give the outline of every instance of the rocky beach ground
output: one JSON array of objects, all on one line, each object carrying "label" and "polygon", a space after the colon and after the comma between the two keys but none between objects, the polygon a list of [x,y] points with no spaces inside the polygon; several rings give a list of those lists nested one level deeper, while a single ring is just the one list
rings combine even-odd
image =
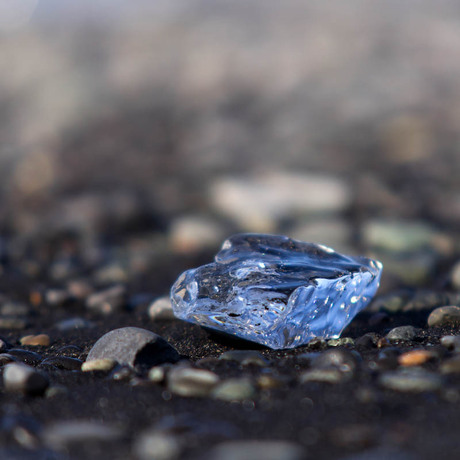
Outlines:
[{"label": "rocky beach ground", "polygon": [[[405,8],[398,2],[341,2],[304,4],[267,2],[249,7],[242,2],[214,4],[201,0],[191,7],[186,2],[120,14],[79,16],[76,10],[53,21],[42,4],[28,26],[8,33],[9,40],[0,42],[2,70],[0,77],[0,138],[0,457],[4,459],[265,459],[412,460],[457,458],[460,423],[460,196],[459,113],[458,8],[449,2],[419,2],[416,9]],[[210,262],[225,238],[241,231],[281,234],[330,246],[345,254],[373,256],[384,264],[380,289],[371,304],[353,320],[338,340],[317,340],[296,349],[276,351],[225,336],[173,318],[168,297],[171,285],[184,270]],[[105,333],[118,330],[111,339],[92,348]]]}]

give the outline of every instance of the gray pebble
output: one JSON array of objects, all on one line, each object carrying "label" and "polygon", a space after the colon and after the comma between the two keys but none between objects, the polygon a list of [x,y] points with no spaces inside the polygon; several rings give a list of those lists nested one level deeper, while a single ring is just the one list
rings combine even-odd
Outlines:
[{"label": "gray pebble", "polygon": [[443,346],[447,349],[455,352],[459,352],[460,350],[460,335],[450,335],[446,336],[443,336],[440,340],[441,345]]},{"label": "gray pebble", "polygon": [[351,351],[344,349],[330,349],[332,350],[327,350],[317,355],[311,364],[316,368],[327,368],[332,367],[337,369],[341,372],[348,373],[354,373],[359,363],[362,359],[359,353],[355,351]]},{"label": "gray pebble", "polygon": [[378,338],[377,334],[373,333],[367,333],[360,337],[355,340],[355,344],[356,348],[360,350],[363,349],[371,349],[376,347],[377,346]]},{"label": "gray pebble", "polygon": [[172,308],[171,302],[169,296],[165,296],[154,300],[148,308],[148,315],[150,319],[155,320],[170,320],[175,318]]},{"label": "gray pebble", "polygon": [[16,363],[12,363],[5,366],[3,374],[3,379],[5,390],[13,392],[20,392],[29,395],[42,395],[50,384],[48,378],[31,367],[24,364]]},{"label": "gray pebble", "polygon": [[63,320],[55,324],[55,326],[58,330],[63,332],[68,331],[84,329],[94,327],[94,323],[83,318],[75,317],[77,318],[71,318]]},{"label": "gray pebble", "polygon": [[443,380],[439,375],[426,371],[420,368],[412,368],[410,369],[404,369],[397,371],[386,372],[380,376],[379,383],[384,387],[396,391],[417,393],[422,392],[438,390],[442,386]]},{"label": "gray pebble", "polygon": [[72,444],[85,442],[112,442],[122,437],[124,433],[116,427],[93,421],[80,420],[82,421],[59,421],[48,426],[44,429],[43,438],[47,445],[54,448],[65,448]]},{"label": "gray pebble", "polygon": [[305,454],[303,447],[296,443],[287,441],[277,441],[265,440],[263,441],[249,440],[247,441],[229,441],[219,444],[212,449],[207,458],[211,459],[226,460],[253,460],[257,459],[270,460],[300,460],[304,458]]},{"label": "gray pebble", "polygon": [[122,285],[117,285],[110,288],[91,294],[86,301],[86,307],[92,311],[103,314],[111,314],[124,308],[127,304],[127,295],[126,288]]},{"label": "gray pebble", "polygon": [[444,306],[434,309],[430,314],[428,318],[427,323],[429,327],[438,327],[447,325],[449,326],[460,325],[460,307],[456,306]]},{"label": "gray pebble", "polygon": [[178,366],[170,370],[167,377],[168,386],[168,390],[179,395],[189,397],[205,397],[212,391],[219,381],[219,377],[214,373],[207,370]]},{"label": "gray pebble", "polygon": [[118,362],[119,364],[133,367],[148,368],[167,362],[175,362],[179,360],[179,355],[173,347],[160,336],[150,331],[141,328],[133,327],[126,327],[113,330],[102,336],[95,344],[90,351],[87,357],[87,361],[91,361],[97,359],[112,359]]},{"label": "gray pebble", "polygon": [[271,362],[258,352],[253,350],[232,350],[223,353],[219,357],[220,360],[225,360],[238,362],[242,365],[254,365],[262,367],[267,367]]},{"label": "gray pebble", "polygon": [[175,460],[180,456],[182,449],[181,443],[177,437],[172,435],[154,430],[143,432],[134,442],[133,449],[137,458],[141,460]]},{"label": "gray pebble", "polygon": [[228,401],[241,401],[251,399],[256,395],[256,391],[254,386],[249,379],[245,378],[232,378],[224,381],[220,383],[212,390],[211,395],[213,398]]},{"label": "gray pebble", "polygon": [[417,337],[420,331],[420,330],[410,325],[405,326],[401,326],[393,328],[386,336],[387,341],[410,341]]}]

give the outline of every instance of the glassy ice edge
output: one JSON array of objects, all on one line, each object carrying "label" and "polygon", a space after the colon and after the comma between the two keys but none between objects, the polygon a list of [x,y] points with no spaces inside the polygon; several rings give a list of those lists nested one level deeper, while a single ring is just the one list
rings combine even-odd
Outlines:
[{"label": "glassy ice edge", "polygon": [[183,272],[171,288],[171,297],[174,313],[178,318],[262,344],[273,349],[293,348],[307,343],[315,337],[337,338],[358,312],[365,308],[378,288],[383,264],[372,259],[342,255],[325,246],[294,240],[284,236],[257,234],[237,234],[226,240],[212,263]]}]

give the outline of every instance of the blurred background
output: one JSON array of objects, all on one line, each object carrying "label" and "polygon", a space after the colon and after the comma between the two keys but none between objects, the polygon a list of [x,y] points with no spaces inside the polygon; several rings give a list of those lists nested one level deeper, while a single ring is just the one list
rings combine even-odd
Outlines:
[{"label": "blurred background", "polygon": [[90,271],[102,282],[131,281],[156,270],[158,293],[166,293],[171,279],[157,272],[166,260],[182,261],[171,269],[174,273],[199,257],[209,257],[227,236],[238,231],[282,233],[300,239],[324,243],[344,252],[376,256],[385,263],[384,290],[400,285],[460,288],[459,241],[460,205],[460,3],[445,0],[325,1],[162,0],[127,2],[120,1],[0,0],[0,224],[3,258],[14,261],[26,274],[64,280],[82,271]]}]

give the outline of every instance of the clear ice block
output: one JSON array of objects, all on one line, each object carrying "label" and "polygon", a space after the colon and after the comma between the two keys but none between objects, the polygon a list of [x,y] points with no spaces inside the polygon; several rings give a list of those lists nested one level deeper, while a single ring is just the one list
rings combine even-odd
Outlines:
[{"label": "clear ice block", "polygon": [[294,240],[284,236],[257,234],[237,234],[226,240],[212,263],[183,272],[171,288],[171,297],[174,314],[181,319],[262,344],[273,349],[291,348],[306,344],[315,337],[337,338],[358,312],[365,308],[378,288],[383,264],[372,259],[342,255],[325,246]]}]

